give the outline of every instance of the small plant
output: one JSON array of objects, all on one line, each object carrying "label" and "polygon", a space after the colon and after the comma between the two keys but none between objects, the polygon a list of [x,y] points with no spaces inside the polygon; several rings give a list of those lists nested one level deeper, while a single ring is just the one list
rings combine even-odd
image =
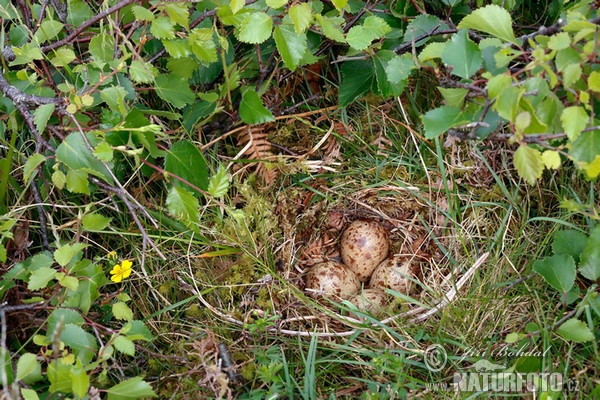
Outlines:
[{"label": "small plant", "polygon": [[[600,322],[600,298],[598,294],[597,285],[593,283],[600,278],[600,225],[596,225],[587,236],[580,231],[572,230],[561,230],[556,233],[552,245],[553,255],[538,260],[533,265],[534,271],[541,275],[548,284],[560,293],[562,302],[565,309],[571,305],[573,309],[567,313],[568,320],[564,317],[556,325],[556,333],[567,340],[575,342],[588,342],[596,339],[594,332],[598,331],[597,327]],[[586,319],[587,324],[579,319],[582,315]],[[579,273],[579,284],[575,285]]]},{"label": "small plant", "polygon": [[[113,385],[113,364],[116,357],[133,357],[136,353],[135,342],[153,340],[152,335],[143,322],[134,318],[134,313],[127,303],[132,299],[123,289],[121,282],[129,277],[132,271],[132,262],[126,259],[118,264],[114,253],[103,259],[90,260],[84,257],[85,244],[76,243],[59,246],[53,253],[41,252],[15,265],[0,279],[0,296],[22,283],[26,285],[29,298],[22,300],[23,306],[2,306],[3,327],[7,313],[18,311],[41,313],[46,322],[39,327],[30,326],[37,331],[25,343],[11,343],[11,348],[19,348],[18,353],[6,354],[6,343],[2,343],[3,365],[2,383],[12,397],[31,400],[50,395],[68,395],[79,399],[106,393],[109,399],[156,397],[150,385],[139,376],[131,377]],[[111,280],[106,278],[110,269]]]}]

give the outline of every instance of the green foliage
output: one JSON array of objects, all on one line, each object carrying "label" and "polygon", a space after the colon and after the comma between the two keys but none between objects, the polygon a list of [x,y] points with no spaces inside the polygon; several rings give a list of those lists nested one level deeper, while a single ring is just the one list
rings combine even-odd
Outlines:
[{"label": "green foliage", "polygon": [[[141,238],[143,252],[154,246],[153,238],[166,236],[156,217],[177,231],[196,233],[208,207],[219,204],[220,214],[214,225],[250,243],[267,236],[277,223],[271,215],[263,219],[266,199],[248,195],[246,209],[227,207],[234,174],[224,159],[243,163],[228,136],[241,126],[273,123],[287,110],[334,105],[346,109],[366,97],[369,103],[395,98],[414,100],[420,89],[413,83],[425,75],[442,97],[427,99],[427,109],[416,107],[422,126],[410,126],[411,132],[423,129],[422,147],[445,134],[476,140],[499,139],[517,145],[513,158],[517,174],[532,186],[546,173],[571,163],[590,181],[600,175],[600,72],[597,67],[597,14],[590,1],[553,2],[544,18],[554,25],[538,30],[523,30],[521,20],[535,17],[535,11],[524,11],[529,1],[471,2],[448,0],[441,2],[403,1],[376,3],[346,0],[295,2],[276,0],[209,2],[89,2],[73,0],[64,11],[56,4],[0,1],[0,16],[3,20],[0,140],[0,261],[7,268],[0,281],[1,298],[48,303],[47,318],[26,346],[16,342],[9,376],[24,398],[38,398],[38,393],[79,398],[92,397],[91,390],[99,387],[111,399],[156,396],[148,383],[131,370],[122,382],[112,381],[112,361],[137,355],[135,342],[153,339],[123,290],[115,290],[108,276],[117,260],[106,258],[97,242],[110,243],[113,235],[122,235],[128,253],[138,250],[131,237]],[[534,262],[533,268],[569,305],[578,300],[575,317],[561,324],[555,332],[566,340],[585,344],[594,338],[599,303],[592,283],[600,278],[600,228],[585,233],[563,230],[554,237],[553,255]],[[279,373],[285,370],[290,382],[294,379],[278,351],[257,372],[272,384],[265,392],[277,393],[285,384]],[[302,395],[315,398],[316,338],[302,355],[308,366]],[[320,89],[286,86],[297,77],[309,77],[303,67],[317,63]],[[277,316],[264,314],[245,326],[252,333],[263,333],[277,324]],[[18,249],[16,234],[19,221],[41,221]],[[580,285],[588,290],[582,298],[576,290]],[[211,254],[226,255],[230,245]],[[578,318],[585,312],[587,324]]]},{"label": "green foliage", "polygon": [[[554,254],[537,261],[533,265],[533,270],[542,276],[549,285],[562,294],[565,303],[572,302],[578,298],[579,288],[574,286],[577,272],[592,282],[600,278],[600,264],[598,259],[600,250],[600,226],[595,226],[588,236],[579,231],[569,230],[558,231],[555,235],[552,246]],[[575,318],[571,318],[560,325],[556,332],[565,339],[577,342],[586,342],[594,339],[595,326],[600,323],[600,309],[595,305],[591,307],[595,315],[588,314],[588,325]],[[586,310],[589,314],[590,301],[595,304],[597,297],[595,285],[589,285],[587,294],[577,305],[577,316]]]},{"label": "green foliage", "polygon": [[[41,391],[45,390],[55,395],[70,395],[76,398],[85,398],[94,385],[103,385],[101,377],[110,370],[117,352],[129,356],[135,355],[134,341],[150,341],[152,337],[142,321],[134,320],[134,314],[126,303],[130,298],[123,293],[115,297],[106,275],[115,260],[113,256],[93,261],[84,258],[85,244],[75,243],[59,246],[53,256],[48,252],[41,252],[14,266],[0,279],[0,287],[6,288],[18,281],[25,282],[29,291],[45,293],[45,297],[34,296],[30,301],[47,301],[51,307],[46,308],[47,318],[32,341],[40,348],[37,356],[31,353],[22,353],[16,361],[15,378]],[[138,377],[121,382],[106,389],[111,398],[125,398],[156,397],[148,383]],[[103,323],[111,325],[89,324],[84,318],[93,310],[98,313],[106,303],[112,303],[113,318],[107,318]],[[118,323],[123,319],[127,324]]]}]

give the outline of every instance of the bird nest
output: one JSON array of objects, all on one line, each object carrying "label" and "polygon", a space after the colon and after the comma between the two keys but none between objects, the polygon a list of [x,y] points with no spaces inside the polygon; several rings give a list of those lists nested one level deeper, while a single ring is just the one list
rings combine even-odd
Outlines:
[{"label": "bird nest", "polygon": [[[486,253],[469,266],[461,265],[452,268],[450,260],[456,259],[464,244],[455,239],[446,213],[447,205],[445,198],[408,186],[387,186],[360,190],[350,195],[343,195],[329,188],[325,182],[316,181],[310,190],[300,190],[295,186],[279,193],[275,208],[270,212],[257,218],[256,225],[246,222],[245,229],[251,232],[250,239],[255,241],[251,250],[244,251],[235,258],[218,267],[213,259],[209,264],[212,271],[218,271],[211,283],[213,290],[207,290],[206,286],[191,288],[206,308],[220,318],[243,329],[255,328],[260,320],[260,329],[275,334],[330,337],[354,335],[357,331],[377,325],[395,324],[399,321],[417,323],[433,316],[455,299],[459,291],[469,280],[475,271],[486,260]],[[393,297],[383,316],[377,318],[355,309],[341,299],[326,297],[315,298],[306,292],[303,278],[307,270],[317,263],[330,260],[340,261],[339,239],[344,229],[352,220],[363,219],[378,221],[390,235],[390,255],[401,255],[414,258],[418,266],[419,288],[417,295]],[[269,245],[261,243],[261,229],[265,229],[273,242]],[[247,200],[243,207],[268,207],[268,204],[252,205]],[[320,193],[321,200],[315,201],[314,193]],[[259,219],[267,226],[259,227]],[[273,259],[271,264],[265,259]]]}]

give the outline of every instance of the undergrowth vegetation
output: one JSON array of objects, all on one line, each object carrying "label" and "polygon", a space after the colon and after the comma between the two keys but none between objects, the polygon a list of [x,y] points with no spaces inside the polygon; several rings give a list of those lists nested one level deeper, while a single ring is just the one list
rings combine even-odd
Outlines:
[{"label": "undergrowth vegetation", "polygon": [[[600,158],[598,39],[600,19],[595,1],[344,0],[292,2],[286,0],[176,1],[0,1],[2,68],[0,79],[0,378],[3,398],[47,399],[222,398],[259,399],[361,399],[523,396],[551,399],[600,397],[599,319],[600,237],[598,189]],[[358,218],[379,222],[390,237],[390,253],[412,258],[418,270],[413,295],[388,290],[392,301],[377,317],[342,299],[316,296],[305,288],[304,275],[315,263],[340,259],[339,239],[347,225]]]}]

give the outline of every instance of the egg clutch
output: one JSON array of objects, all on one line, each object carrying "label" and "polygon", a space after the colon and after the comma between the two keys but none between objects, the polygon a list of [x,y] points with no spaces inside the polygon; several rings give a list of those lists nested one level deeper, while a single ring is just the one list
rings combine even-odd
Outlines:
[{"label": "egg clutch", "polygon": [[341,263],[334,261],[327,261],[314,265],[305,275],[306,290],[314,297],[325,296],[342,299],[346,299],[357,306],[359,310],[369,312],[375,315],[380,314],[385,308],[388,303],[388,296],[385,291],[389,289],[409,296],[415,287],[414,282],[418,268],[413,264],[413,257],[401,256],[393,256],[388,258],[389,246],[389,240],[387,232],[377,221],[355,220],[343,231],[340,243]]}]

